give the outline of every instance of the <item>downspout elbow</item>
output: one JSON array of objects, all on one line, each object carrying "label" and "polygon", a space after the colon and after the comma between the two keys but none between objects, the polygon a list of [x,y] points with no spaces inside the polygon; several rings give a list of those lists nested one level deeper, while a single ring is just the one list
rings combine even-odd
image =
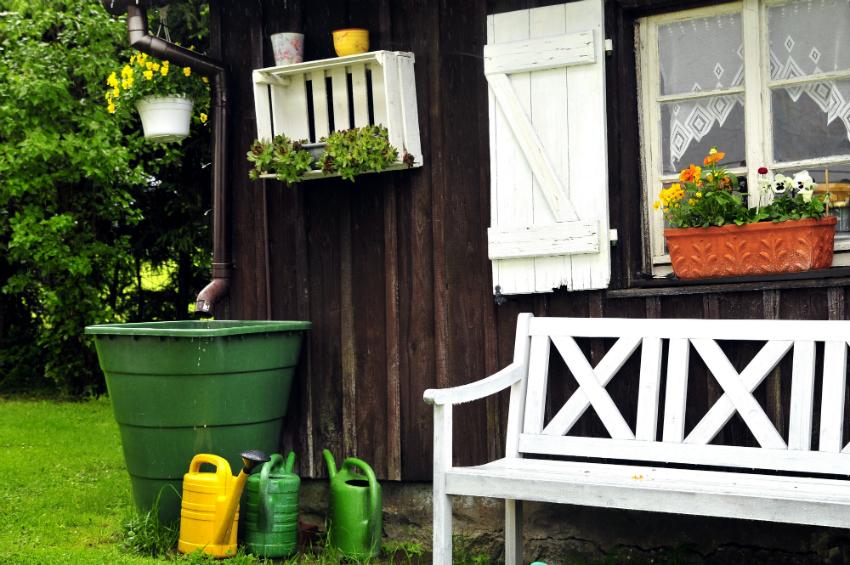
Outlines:
[{"label": "downspout elbow", "polygon": [[213,278],[213,280],[204,287],[198,295],[196,301],[195,313],[199,316],[206,316],[210,315],[213,306],[219,302],[224,297],[228,294],[230,285],[230,278]]}]

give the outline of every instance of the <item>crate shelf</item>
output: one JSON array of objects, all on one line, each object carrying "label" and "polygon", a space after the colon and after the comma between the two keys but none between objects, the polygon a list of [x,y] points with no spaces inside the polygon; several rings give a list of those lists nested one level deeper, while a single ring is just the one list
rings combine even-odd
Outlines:
[{"label": "crate shelf", "polygon": [[[258,139],[269,139],[282,133],[293,139],[306,139],[311,142],[317,142],[332,131],[379,124],[387,128],[390,143],[399,150],[399,161],[385,170],[397,170],[405,167],[401,161],[405,151],[414,156],[414,167],[422,166],[422,159],[417,110],[413,53],[376,51],[368,53],[255,70],[253,76]],[[303,181],[334,176],[315,171],[304,175]],[[270,179],[274,175],[263,175]]]}]

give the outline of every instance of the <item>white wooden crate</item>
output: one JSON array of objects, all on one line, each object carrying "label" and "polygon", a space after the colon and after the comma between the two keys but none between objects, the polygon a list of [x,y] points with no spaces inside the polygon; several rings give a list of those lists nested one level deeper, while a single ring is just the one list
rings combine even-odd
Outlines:
[{"label": "white wooden crate", "polygon": [[[399,150],[399,160],[386,170],[403,169],[402,157],[406,151],[414,157],[414,167],[422,166],[422,159],[417,110],[413,53],[376,51],[368,53],[255,70],[253,76],[258,139],[271,140],[275,135],[284,134],[293,139],[305,139],[315,143],[332,131],[377,124],[387,127],[390,143]],[[333,176],[316,171],[304,175],[304,180]]]}]

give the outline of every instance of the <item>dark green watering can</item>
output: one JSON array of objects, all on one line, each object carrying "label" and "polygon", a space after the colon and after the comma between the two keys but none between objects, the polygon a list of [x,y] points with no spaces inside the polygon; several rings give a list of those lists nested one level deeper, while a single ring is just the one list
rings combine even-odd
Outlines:
[{"label": "dark green watering can", "polygon": [[346,458],[338,472],[332,454],[326,449],[322,451],[327,464],[330,481],[328,524],[329,544],[338,549],[346,556],[358,559],[365,559],[377,556],[380,552],[382,531],[382,509],[381,488],[371,467],[362,460],[352,457]]},{"label": "dark green watering can", "polygon": [[252,474],[247,481],[240,511],[240,524],[239,531],[243,536],[243,541],[250,553],[266,558],[277,558],[291,555],[297,548],[298,510],[299,500],[300,478],[292,472],[295,456],[294,452],[290,452],[285,464],[281,454],[273,454],[270,460],[261,467],[260,472]]}]

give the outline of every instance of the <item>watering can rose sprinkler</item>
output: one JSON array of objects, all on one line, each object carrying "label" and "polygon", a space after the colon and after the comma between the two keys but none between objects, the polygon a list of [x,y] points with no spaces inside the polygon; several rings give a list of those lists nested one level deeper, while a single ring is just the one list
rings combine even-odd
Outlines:
[{"label": "watering can rose sprinkler", "polygon": [[[269,457],[261,451],[253,450],[242,453],[243,468],[237,477],[233,476],[227,460],[216,455],[208,454],[199,454],[192,458],[189,470],[183,477],[183,492],[178,550],[182,553],[192,553],[200,549],[204,552],[215,557],[226,557],[235,555],[238,520],[237,510],[248,474],[255,465],[269,461]],[[200,466],[205,463],[214,466],[215,472],[200,472]]]},{"label": "watering can rose sprinkler", "polygon": [[330,483],[328,521],[328,536],[329,544],[338,549],[347,557],[358,559],[366,559],[377,556],[380,552],[382,531],[382,509],[381,488],[371,467],[362,460],[352,457],[346,458],[338,471],[333,457],[329,450],[325,449],[323,454],[327,464]]}]

